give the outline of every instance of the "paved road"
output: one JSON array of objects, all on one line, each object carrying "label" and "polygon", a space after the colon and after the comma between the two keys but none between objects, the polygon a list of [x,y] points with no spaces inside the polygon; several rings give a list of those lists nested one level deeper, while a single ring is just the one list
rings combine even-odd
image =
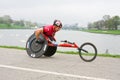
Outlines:
[{"label": "paved road", "polygon": [[97,57],[97,59],[95,61],[91,62],[85,62],[80,59],[78,55],[59,54],[56,54],[52,57],[48,57],[36,58],[31,58],[27,56],[26,51],[22,50],[8,49],[0,48],[0,80],[120,80],[120,59],[109,58]]}]

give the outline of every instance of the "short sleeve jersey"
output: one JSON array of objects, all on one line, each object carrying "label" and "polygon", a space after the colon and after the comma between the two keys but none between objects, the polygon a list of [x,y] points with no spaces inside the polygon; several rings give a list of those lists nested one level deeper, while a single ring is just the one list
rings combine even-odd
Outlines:
[{"label": "short sleeve jersey", "polygon": [[53,25],[46,25],[48,26],[44,26],[43,29],[43,33],[47,36],[53,36],[55,34],[54,27]]}]

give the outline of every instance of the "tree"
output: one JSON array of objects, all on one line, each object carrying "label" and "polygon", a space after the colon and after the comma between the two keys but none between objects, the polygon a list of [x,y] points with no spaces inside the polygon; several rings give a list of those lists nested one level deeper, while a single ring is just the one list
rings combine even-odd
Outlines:
[{"label": "tree", "polygon": [[0,23],[3,23],[3,17],[0,17]]},{"label": "tree", "polygon": [[109,24],[110,20],[110,15],[104,15],[103,17],[104,23],[104,27],[105,29],[109,29],[110,28]]},{"label": "tree", "polygon": [[113,27],[116,31],[119,24],[120,26],[120,17],[118,16],[114,16],[112,19],[113,25]]},{"label": "tree", "polygon": [[91,23],[88,24],[88,29],[91,29],[93,26],[93,24]]},{"label": "tree", "polygon": [[118,26],[119,24],[120,26],[120,17],[118,16],[113,16],[111,19],[109,15],[105,15],[104,17],[103,15],[103,20],[96,21],[92,23],[90,23],[88,24],[88,28],[95,28],[99,30],[105,29],[112,30],[117,30]]},{"label": "tree", "polygon": [[96,28],[99,30],[102,30],[104,26],[104,20],[100,20],[94,23]]},{"label": "tree", "polygon": [[104,15],[103,18],[104,22],[105,21],[110,19],[110,15]]},{"label": "tree", "polygon": [[113,23],[112,19],[108,19],[110,20],[106,20],[105,23],[105,28],[109,30],[113,30]]},{"label": "tree", "polygon": [[9,15],[4,15],[2,18],[3,22],[1,23],[6,24],[9,26],[10,26],[13,21]]}]

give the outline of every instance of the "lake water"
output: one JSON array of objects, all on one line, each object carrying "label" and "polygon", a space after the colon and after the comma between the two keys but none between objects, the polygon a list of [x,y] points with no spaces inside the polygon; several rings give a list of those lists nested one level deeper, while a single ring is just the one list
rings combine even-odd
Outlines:
[{"label": "lake water", "polygon": [[[120,35],[116,35],[102,34],[97,34],[84,32],[78,31],[72,31],[62,30],[58,32],[57,31],[56,36],[57,42],[60,42],[62,40],[68,40],[72,42],[76,42],[79,46],[80,45],[86,42],[90,42],[94,44],[97,48],[98,49],[98,53],[107,53],[116,54],[120,54]],[[5,29],[0,29],[0,45],[4,45],[15,46],[25,47],[26,42],[29,37],[34,31],[35,30],[21,29],[17,29],[19,30],[13,29],[9,29],[11,30]],[[69,51],[76,51],[76,49],[68,48],[58,48],[58,50]]]}]

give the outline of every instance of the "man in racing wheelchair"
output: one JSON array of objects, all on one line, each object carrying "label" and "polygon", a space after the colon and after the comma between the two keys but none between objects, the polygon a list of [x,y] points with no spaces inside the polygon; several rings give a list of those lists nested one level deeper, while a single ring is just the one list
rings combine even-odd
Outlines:
[{"label": "man in racing wheelchair", "polygon": [[36,39],[36,43],[39,43],[40,44],[44,42],[44,40],[39,37],[41,33],[42,34],[43,34],[49,38],[51,42],[54,46],[57,46],[56,39],[54,37],[56,32],[57,32],[62,28],[62,24],[60,20],[54,20],[53,25],[47,25],[42,28],[37,29],[35,32]]}]

